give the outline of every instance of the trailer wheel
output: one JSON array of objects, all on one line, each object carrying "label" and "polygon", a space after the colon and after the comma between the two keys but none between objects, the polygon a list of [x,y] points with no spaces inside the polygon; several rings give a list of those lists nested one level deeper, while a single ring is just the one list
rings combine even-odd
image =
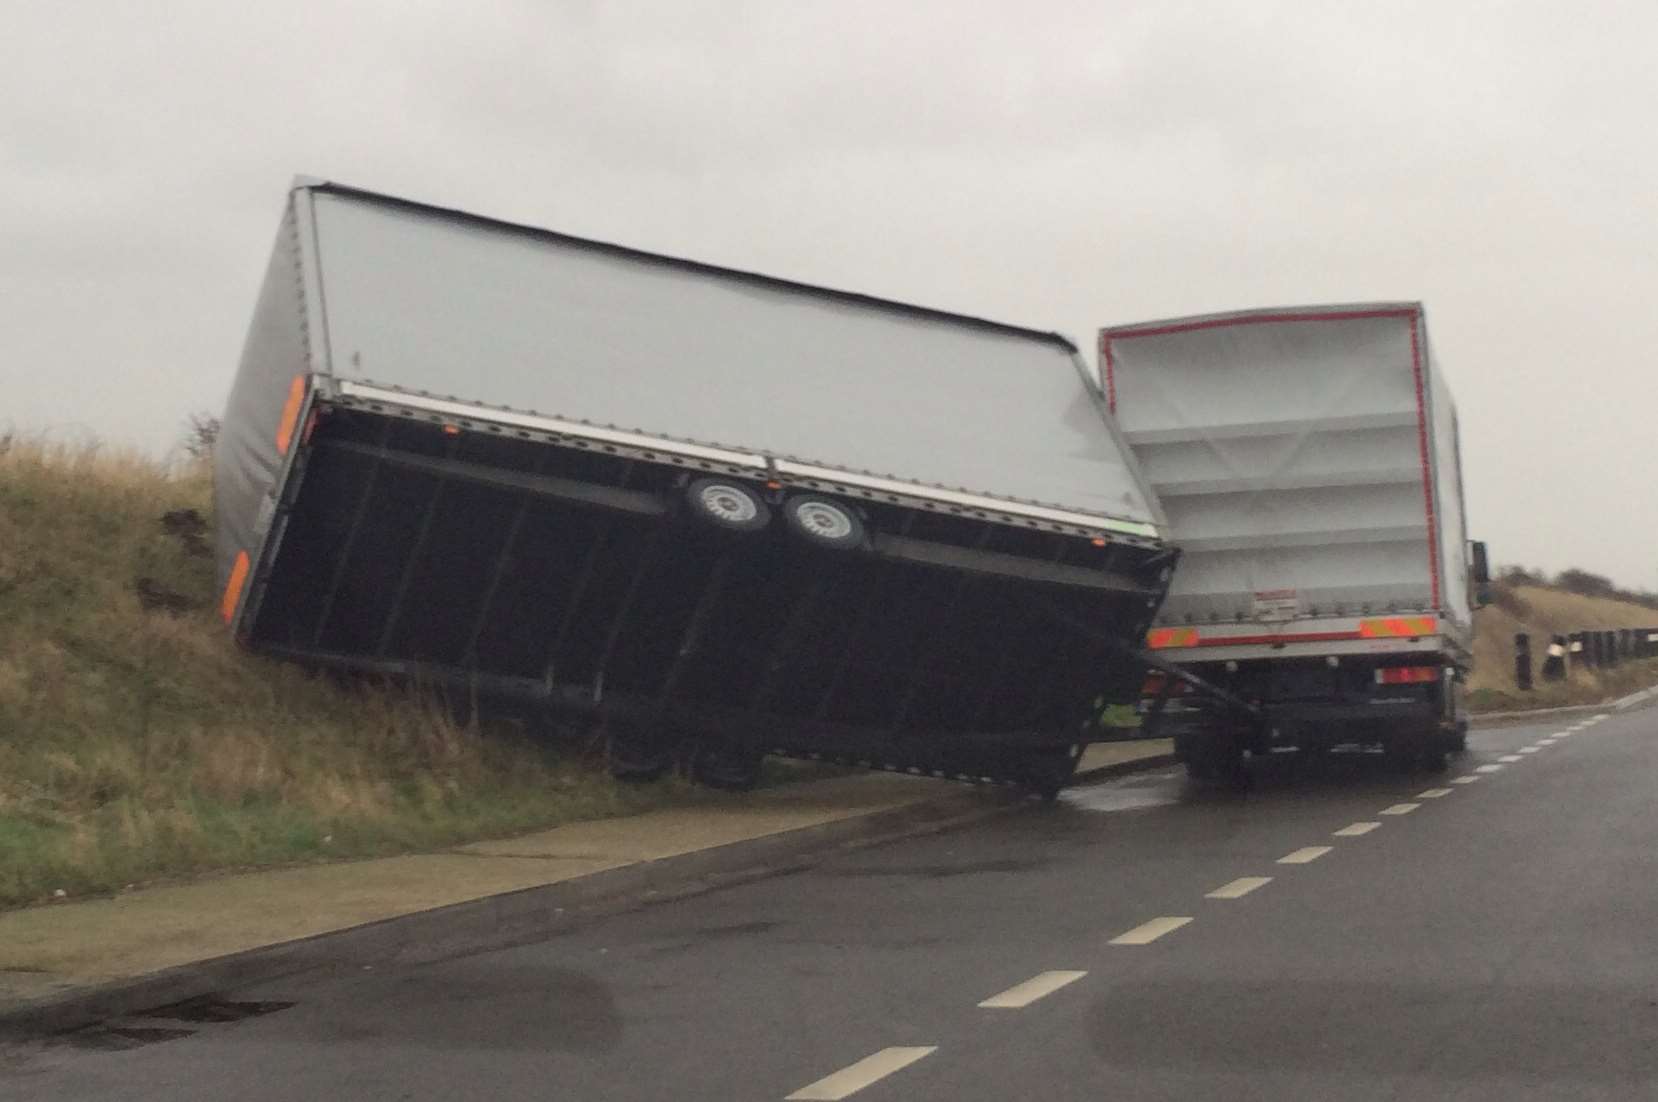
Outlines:
[{"label": "trailer wheel", "polygon": [[783,507],[784,519],[790,530],[807,541],[821,547],[839,550],[849,550],[861,547],[865,544],[865,532],[862,520],[847,506],[830,498],[814,495],[799,495],[788,498]]},{"label": "trailer wheel", "polygon": [[672,740],[653,731],[613,725],[606,728],[606,750],[607,764],[612,776],[619,780],[644,782],[661,778],[675,763],[675,749]]},{"label": "trailer wheel", "polygon": [[694,780],[708,787],[731,791],[745,791],[755,788],[760,778],[764,756],[762,752],[720,743],[701,741],[692,748],[688,761],[689,772]]},{"label": "trailer wheel", "polygon": [[720,478],[699,478],[692,481],[685,489],[686,500],[694,516],[699,520],[714,527],[734,532],[749,532],[762,530],[768,526],[771,518],[770,509],[756,492],[741,482]]}]

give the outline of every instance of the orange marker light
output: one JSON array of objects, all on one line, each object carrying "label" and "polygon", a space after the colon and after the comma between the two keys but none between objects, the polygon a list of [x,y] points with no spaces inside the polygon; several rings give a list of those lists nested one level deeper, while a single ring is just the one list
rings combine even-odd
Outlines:
[{"label": "orange marker light", "polygon": [[1092,545],[1096,547],[1106,547],[1107,541],[1101,537],[1095,537],[1091,539]]},{"label": "orange marker light", "polygon": [[444,434],[452,437],[459,435],[461,431],[458,425],[450,424],[445,424],[442,430]]},{"label": "orange marker light", "polygon": [[279,454],[285,455],[291,443],[299,413],[305,397],[305,377],[297,374],[292,380],[283,411],[276,432],[275,441]]},{"label": "orange marker light", "polygon": [[227,624],[231,623],[237,608],[250,568],[250,561],[247,551],[238,551],[221,603],[221,616]]}]

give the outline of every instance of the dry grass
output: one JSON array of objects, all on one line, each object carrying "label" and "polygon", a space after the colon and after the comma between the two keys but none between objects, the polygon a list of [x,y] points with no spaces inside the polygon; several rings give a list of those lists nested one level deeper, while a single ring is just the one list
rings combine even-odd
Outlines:
[{"label": "dry grass", "polygon": [[1521,694],[1514,681],[1514,635],[1521,631],[1530,633],[1534,673],[1539,673],[1551,635],[1585,630],[1658,626],[1658,611],[1614,599],[1583,596],[1547,586],[1498,584],[1493,587],[1494,604],[1476,613],[1475,671],[1470,683],[1473,705],[1479,710],[1509,710],[1606,701],[1658,682],[1658,660],[1627,662],[1609,670],[1573,669],[1566,683],[1544,683],[1538,678],[1533,692]]},{"label": "dry grass", "polygon": [[[72,895],[111,890],[136,881],[243,866],[392,852],[500,835],[692,798],[682,785],[618,786],[583,756],[516,733],[459,724],[432,702],[398,688],[356,688],[238,651],[215,616],[211,560],[159,524],[162,514],[187,508],[209,513],[210,486],[206,470],[96,449],[11,441],[0,447],[0,906],[30,903],[61,889]],[[139,591],[162,597],[175,611],[146,607]]]}]

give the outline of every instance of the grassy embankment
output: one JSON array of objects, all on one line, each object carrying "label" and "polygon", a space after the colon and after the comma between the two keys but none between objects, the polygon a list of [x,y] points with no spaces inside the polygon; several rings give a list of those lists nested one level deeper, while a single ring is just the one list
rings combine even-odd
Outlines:
[{"label": "grassy embankment", "polygon": [[0,440],[0,907],[118,889],[131,883],[222,869],[424,849],[703,798],[685,784],[617,785],[582,749],[549,745],[510,731],[479,732],[405,690],[350,687],[236,650],[216,615],[212,562],[187,520],[167,531],[159,518],[183,509],[209,516],[210,478],[198,465],[169,469],[139,457]]},{"label": "grassy embankment", "polygon": [[[1625,662],[1609,670],[1593,670],[1576,665],[1567,682],[1542,682],[1540,673],[1551,634],[1586,630],[1658,626],[1658,610],[1619,600],[1575,594],[1556,587],[1502,582],[1493,586],[1493,603],[1476,613],[1475,671],[1470,683],[1470,702],[1476,711],[1500,711],[1603,702],[1658,683],[1658,659]],[[1535,688],[1526,694],[1517,689],[1514,677],[1514,634],[1530,632]]]}]

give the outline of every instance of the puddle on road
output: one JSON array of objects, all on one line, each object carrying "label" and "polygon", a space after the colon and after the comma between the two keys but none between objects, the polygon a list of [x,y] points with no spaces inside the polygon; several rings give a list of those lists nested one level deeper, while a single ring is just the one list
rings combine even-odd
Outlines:
[{"label": "puddle on road", "polygon": [[1087,812],[1111,812],[1167,806],[1181,802],[1186,787],[1182,771],[1174,770],[1131,777],[1102,784],[1067,788],[1060,793],[1057,803],[1070,809]]}]

